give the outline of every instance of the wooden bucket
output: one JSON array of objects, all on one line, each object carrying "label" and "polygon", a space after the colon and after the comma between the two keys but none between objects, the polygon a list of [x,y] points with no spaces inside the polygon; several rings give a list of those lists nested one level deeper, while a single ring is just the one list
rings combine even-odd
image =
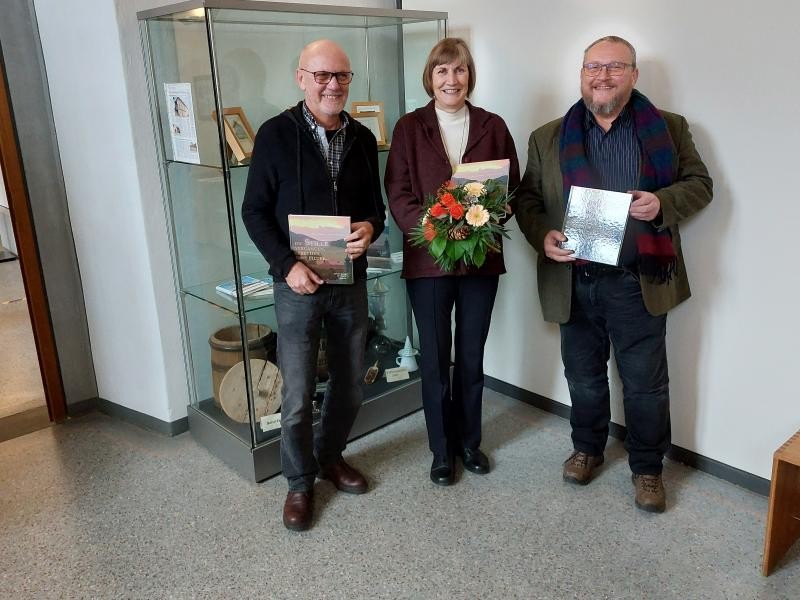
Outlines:
[{"label": "wooden bucket", "polygon": [[[219,391],[221,383],[226,373],[235,365],[244,360],[240,326],[236,325],[220,329],[210,336],[209,343],[211,351],[212,377],[214,404],[221,409],[220,395]],[[263,324],[247,323],[246,328],[246,333],[248,340],[248,353],[250,359],[262,359],[276,363],[276,337],[269,326]]]}]

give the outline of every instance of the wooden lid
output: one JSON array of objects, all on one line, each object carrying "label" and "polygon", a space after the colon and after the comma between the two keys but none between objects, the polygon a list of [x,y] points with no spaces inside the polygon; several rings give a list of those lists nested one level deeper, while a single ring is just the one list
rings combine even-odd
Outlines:
[{"label": "wooden lid", "polygon": [[[255,412],[254,419],[258,420],[263,416],[277,412],[281,402],[282,378],[278,369],[274,363],[260,359],[250,359],[250,366]],[[222,380],[219,393],[221,406],[226,415],[236,422],[248,423],[248,406],[245,380],[244,361],[239,361],[225,375]]]}]

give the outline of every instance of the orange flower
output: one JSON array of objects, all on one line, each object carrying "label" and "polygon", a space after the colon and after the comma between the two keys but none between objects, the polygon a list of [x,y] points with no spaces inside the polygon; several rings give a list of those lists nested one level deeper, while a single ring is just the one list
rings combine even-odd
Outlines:
[{"label": "orange flower", "polygon": [[436,229],[431,221],[427,221],[424,226],[423,234],[425,239],[429,242],[433,240],[436,236]]},{"label": "orange flower", "polygon": [[443,189],[450,190],[455,189],[457,186],[455,182],[451,180],[447,180],[443,185]]},{"label": "orange flower", "polygon": [[445,207],[450,208],[455,204],[457,204],[455,197],[450,193],[446,193],[441,196],[441,202]]},{"label": "orange flower", "polygon": [[448,207],[450,215],[453,219],[460,220],[464,215],[464,208],[461,204],[455,203]]},{"label": "orange flower", "polygon": [[447,213],[447,208],[441,203],[436,203],[431,207],[430,212],[431,217],[435,218],[439,218],[444,217]]}]

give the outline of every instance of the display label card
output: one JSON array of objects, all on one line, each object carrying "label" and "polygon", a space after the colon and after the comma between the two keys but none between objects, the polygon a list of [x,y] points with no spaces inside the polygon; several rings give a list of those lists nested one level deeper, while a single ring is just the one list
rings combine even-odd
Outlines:
[{"label": "display label card", "polygon": [[409,379],[409,372],[406,368],[402,367],[393,368],[385,369],[384,374],[385,372],[386,379],[389,383],[397,381],[405,380]]},{"label": "display label card", "polygon": [[281,416],[279,412],[275,414],[266,415],[261,417],[261,428],[263,432],[281,428]]}]

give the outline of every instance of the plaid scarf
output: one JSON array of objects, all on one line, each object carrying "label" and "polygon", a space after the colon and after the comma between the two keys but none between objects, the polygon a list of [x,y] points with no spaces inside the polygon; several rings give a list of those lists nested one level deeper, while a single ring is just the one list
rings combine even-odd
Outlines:
[{"label": "plaid scarf", "polygon": [[[634,89],[630,102],[633,113],[635,127],[642,151],[642,167],[638,186],[640,190],[655,191],[671,184],[674,180],[673,162],[675,155],[673,144],[668,132],[666,123],[656,107],[641,93]],[[560,165],[562,174],[565,206],[572,185],[594,188],[598,187],[599,177],[589,163],[585,153],[584,138],[584,122],[586,107],[581,99],[569,109],[562,122],[560,133]],[[667,229],[660,230],[648,223],[640,222],[636,237],[638,272],[650,280],[665,283],[671,279],[677,268],[677,258],[673,244],[671,232]]]}]

